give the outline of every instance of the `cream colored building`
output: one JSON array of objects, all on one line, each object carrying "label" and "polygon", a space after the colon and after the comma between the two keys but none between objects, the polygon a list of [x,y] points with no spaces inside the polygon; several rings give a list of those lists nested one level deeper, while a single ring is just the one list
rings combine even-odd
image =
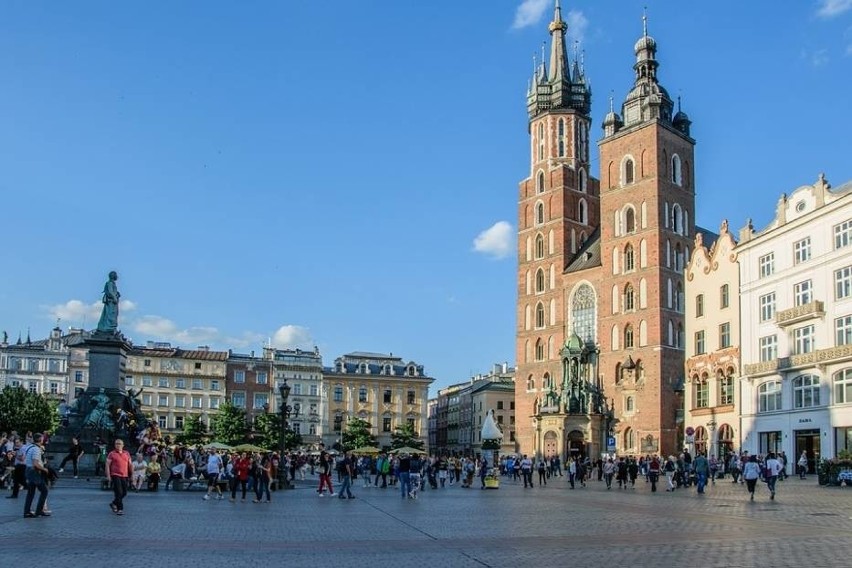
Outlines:
[{"label": "cream colored building", "polygon": [[736,243],[725,220],[721,226],[719,235],[713,243],[704,243],[702,234],[697,234],[693,254],[686,267],[685,308],[686,312],[685,373],[685,442],[691,451],[723,457],[740,446],[739,409],[740,341],[739,267],[737,261]]},{"label": "cream colored building", "polygon": [[434,379],[425,375],[424,366],[411,361],[405,362],[399,357],[377,353],[355,352],[336,358],[332,367],[323,369],[322,403],[324,419],[331,427],[323,433],[323,442],[328,448],[341,441],[343,431],[349,419],[356,417],[369,422],[379,447],[390,446],[392,434],[396,427],[409,423],[424,443],[428,443],[427,432],[427,414],[428,388]]},{"label": "cream colored building", "polygon": [[147,347],[134,347],[128,355],[126,384],[128,388],[141,393],[142,408],[149,419],[154,420],[165,434],[176,434],[182,432],[187,419],[192,416],[199,416],[209,429],[211,419],[225,399],[226,365],[229,352],[215,351],[204,348],[189,350],[173,347],[167,343],[148,342]]},{"label": "cream colored building", "polygon": [[792,464],[804,450],[812,473],[819,458],[835,456],[840,449],[852,450],[852,181],[833,189],[821,174],[815,184],[799,187],[778,201],[774,218],[764,230],[756,231],[750,223],[741,231],[737,249],[740,269],[743,373],[741,414],[743,449],[756,453],[784,451]]},{"label": "cream colored building", "polygon": [[471,448],[471,455],[482,454],[481,430],[487,414],[490,410],[494,410],[494,418],[503,435],[500,451],[501,455],[513,454],[518,451],[515,436],[516,428],[515,405],[515,386],[514,369],[505,364],[495,366],[495,371],[483,377],[476,377],[472,380],[470,388],[471,424],[472,439]]}]

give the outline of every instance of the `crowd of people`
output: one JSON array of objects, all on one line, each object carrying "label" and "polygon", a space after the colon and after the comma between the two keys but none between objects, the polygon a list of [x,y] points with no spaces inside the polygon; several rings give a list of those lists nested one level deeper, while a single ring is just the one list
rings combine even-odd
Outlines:
[{"label": "crowd of people", "polygon": [[[136,440],[137,449],[132,456],[125,448],[123,440],[117,439],[111,449],[100,437],[94,443],[96,476],[104,475],[115,495],[109,507],[118,515],[123,514],[123,500],[128,491],[158,491],[164,479],[165,489],[207,486],[202,499],[225,499],[269,503],[277,484],[318,479],[317,495],[354,499],[353,488],[360,482],[361,488],[396,489],[402,498],[417,499],[420,492],[451,487],[472,488],[478,478],[480,488],[485,489],[487,476],[501,476],[532,489],[535,476],[540,488],[556,477],[567,477],[569,489],[582,488],[595,479],[609,491],[635,489],[640,479],[655,493],[660,482],[668,493],[694,486],[699,495],[721,478],[745,485],[752,501],[759,480],[765,481],[770,499],[775,499],[777,481],[787,478],[788,461],[783,453],[760,456],[732,452],[723,459],[698,453],[694,458],[687,449],[678,455],[612,456],[593,460],[588,457],[575,457],[563,463],[558,456],[542,458],[517,455],[502,456],[494,465],[479,456],[429,456],[417,451],[355,455],[350,452],[251,452],[167,443],[153,425],[141,432]],[[43,433],[13,434],[0,436],[0,487],[11,489],[8,498],[17,498],[22,488],[26,490],[24,517],[51,516],[46,503],[49,489],[69,464],[74,478],[78,478],[80,458],[87,453],[78,439],[73,438],[57,469],[51,465],[44,450],[49,438]],[[807,469],[807,457],[804,453],[795,464],[795,471],[803,478]],[[33,507],[36,492],[40,498]]]}]

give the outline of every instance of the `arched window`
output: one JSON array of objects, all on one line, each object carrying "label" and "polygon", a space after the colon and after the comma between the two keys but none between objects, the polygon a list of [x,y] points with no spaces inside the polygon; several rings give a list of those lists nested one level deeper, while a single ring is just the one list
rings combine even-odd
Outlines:
[{"label": "arched window", "polygon": [[624,252],[624,272],[630,272],[635,270],[635,257],[634,250],[631,244],[628,243],[625,247]]},{"label": "arched window", "polygon": [[618,285],[612,285],[612,294],[611,298],[612,312],[614,314],[618,313],[620,304],[620,293]]},{"label": "arched window", "polygon": [[632,285],[628,283],[625,287],[624,292],[624,311],[635,311],[635,294],[634,289]]},{"label": "arched window", "polygon": [[543,193],[545,189],[544,184],[545,177],[543,172],[539,172],[537,179],[537,192],[539,193]]},{"label": "arched window", "polygon": [[359,403],[364,403],[368,402],[368,392],[366,387],[364,386],[360,386],[359,388],[358,395],[358,399]]},{"label": "arched window", "polygon": [[678,322],[677,327],[677,331],[675,347],[682,349],[685,347],[685,341],[683,324]]},{"label": "arched window", "polygon": [[589,284],[583,284],[575,291],[571,306],[571,319],[573,332],[585,342],[589,344],[595,343],[596,332],[596,304],[594,291]]},{"label": "arched window", "polygon": [[682,283],[678,282],[676,286],[675,301],[675,310],[683,314],[684,308],[684,296]]},{"label": "arched window", "polygon": [[565,129],[565,123],[564,119],[560,118],[558,122],[558,157],[565,157],[565,145],[564,141]]},{"label": "arched window", "polygon": [[538,157],[539,161],[544,160],[544,127],[543,122],[540,122],[538,129],[538,140],[539,144]]},{"label": "arched window", "polygon": [[536,273],[536,293],[543,293],[545,290],[545,282],[546,282],[544,270],[541,268],[539,268]]},{"label": "arched window", "polygon": [[674,262],[674,269],[678,272],[682,272],[684,269],[684,258],[682,249],[680,243],[676,243],[675,247]]},{"label": "arched window", "polygon": [[535,256],[536,260],[544,258],[545,252],[544,237],[540,234],[536,236],[535,245]]},{"label": "arched window", "polygon": [[588,216],[587,205],[584,199],[580,199],[578,202],[578,207],[577,211],[578,211],[577,217],[579,222],[583,224],[588,224]]},{"label": "arched window", "polygon": [[554,252],[554,246],[555,240],[554,231],[551,229],[548,234],[548,254],[553,254]]},{"label": "arched window", "polygon": [[[626,428],[624,435],[624,449],[629,451],[635,449],[635,439],[634,432],[632,428]],[[628,398],[632,400],[632,397],[628,397]],[[632,412],[631,410],[627,412]]]},{"label": "arched window", "polygon": [[616,383],[617,384],[621,382],[622,378],[622,374],[621,363],[617,363],[615,367],[615,372],[614,379]]},{"label": "arched window", "polygon": [[613,248],[612,257],[612,274],[619,274],[619,260],[620,252],[617,247]]},{"label": "arched window", "polygon": [[674,325],[672,321],[673,320],[669,320],[667,330],[667,345],[671,346],[675,346]]},{"label": "arched window", "polygon": [[624,332],[624,348],[632,348],[634,345],[634,335],[633,328],[631,324],[626,324]]},{"label": "arched window", "polygon": [[794,408],[806,408],[820,406],[820,390],[819,377],[815,375],[802,375],[793,380],[793,403]]},{"label": "arched window", "polygon": [[543,377],[542,384],[542,389],[545,390],[551,389],[553,387],[549,373],[545,373]]},{"label": "arched window", "polygon": [[622,220],[620,211],[616,210],[614,213],[614,234],[616,237],[621,236],[622,232]]},{"label": "arched window", "polygon": [[528,379],[527,380],[527,391],[531,391],[535,390],[535,380],[532,375],[529,375]]},{"label": "arched window", "polygon": [[780,381],[769,381],[758,386],[758,412],[770,412],[782,409],[782,393]]},{"label": "arched window", "polygon": [[636,232],[636,216],[633,207],[627,207],[624,213],[625,219],[625,223],[624,225],[626,234],[630,234]]},{"label": "arched window", "polygon": [[545,312],[544,305],[540,302],[536,305],[535,318],[535,324],[536,328],[541,328],[545,327]]},{"label": "arched window", "polygon": [[579,172],[579,180],[578,187],[579,191],[585,193],[587,190],[587,175],[584,169],[581,168]]},{"label": "arched window", "polygon": [[632,396],[627,396],[625,400],[625,412],[626,412],[630,413],[635,411],[634,401],[634,397]]},{"label": "arched window", "polygon": [[680,158],[677,154],[673,154],[671,161],[671,174],[672,182],[678,186],[682,185],[682,173],[681,162]]},{"label": "arched window", "polygon": [[635,167],[634,160],[630,157],[626,157],[623,162],[623,171],[622,173],[623,185],[631,184],[634,182],[635,172]]},{"label": "arched window", "polygon": [[531,308],[528,304],[525,307],[525,327],[526,331],[531,329]]},{"label": "arched window", "polygon": [[611,330],[611,347],[613,351],[618,350],[619,348],[619,337],[620,335],[618,326],[614,325]]},{"label": "arched window", "polygon": [[643,229],[647,227],[647,204],[644,200],[641,205],[641,220],[640,222]]},{"label": "arched window", "polygon": [[640,240],[639,260],[640,268],[647,268],[647,244],[645,239]]},{"label": "arched window", "polygon": [[639,308],[643,309],[647,307],[647,284],[646,279],[642,278],[639,284]]},{"label": "arched window", "polygon": [[682,234],[682,212],[681,208],[679,204],[673,204],[671,210],[671,219],[670,226],[673,231],[678,234]]},{"label": "arched window", "polygon": [[694,408],[705,408],[709,407],[709,400],[710,388],[708,376],[705,372],[702,376],[700,380],[693,380],[694,388]]},{"label": "arched window", "polygon": [[535,346],[535,357],[536,361],[543,361],[545,358],[545,347],[544,343],[541,339],[537,339]]},{"label": "arched window", "polygon": [[852,368],[848,368],[838,372],[833,376],[835,399],[834,403],[837,404],[852,403]]},{"label": "arched window", "polygon": [[544,206],[543,202],[536,204],[536,224],[543,224],[545,219]]},{"label": "arched window", "polygon": [[641,347],[647,345],[647,324],[645,320],[641,320],[639,327],[639,346]]},{"label": "arched window", "polygon": [[702,426],[698,426],[695,430],[694,438],[695,448],[696,454],[702,454],[706,453],[707,447],[707,430]]}]

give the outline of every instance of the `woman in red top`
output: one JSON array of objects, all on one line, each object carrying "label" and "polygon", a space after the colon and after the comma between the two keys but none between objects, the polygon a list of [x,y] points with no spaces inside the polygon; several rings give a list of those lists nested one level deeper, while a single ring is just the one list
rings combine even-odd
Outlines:
[{"label": "woman in red top", "polygon": [[116,439],[114,443],[114,450],[109,453],[106,462],[106,479],[112,486],[114,494],[114,500],[110,503],[110,507],[115,514],[119,515],[123,515],[123,499],[126,495],[128,482],[132,474],[132,461],[129,453],[123,449],[124,444],[121,439]]},{"label": "woman in red top", "polygon": [[236,498],[236,493],[238,484],[241,488],[242,496],[242,500],[244,503],[246,499],[247,483],[251,466],[251,461],[244,451],[237,460],[234,461],[232,472],[233,472],[233,478],[231,488],[231,496],[230,500],[234,502]]}]

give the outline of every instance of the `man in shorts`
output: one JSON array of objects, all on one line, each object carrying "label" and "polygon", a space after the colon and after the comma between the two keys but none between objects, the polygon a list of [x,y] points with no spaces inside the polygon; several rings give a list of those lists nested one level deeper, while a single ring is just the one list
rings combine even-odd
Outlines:
[{"label": "man in shorts", "polygon": [[209,452],[206,466],[207,478],[207,491],[203,498],[205,500],[209,500],[212,490],[215,489],[217,493],[217,499],[219,500],[223,499],[221,488],[218,482],[220,474],[223,469],[223,464],[222,459],[216,450],[212,449]]}]

